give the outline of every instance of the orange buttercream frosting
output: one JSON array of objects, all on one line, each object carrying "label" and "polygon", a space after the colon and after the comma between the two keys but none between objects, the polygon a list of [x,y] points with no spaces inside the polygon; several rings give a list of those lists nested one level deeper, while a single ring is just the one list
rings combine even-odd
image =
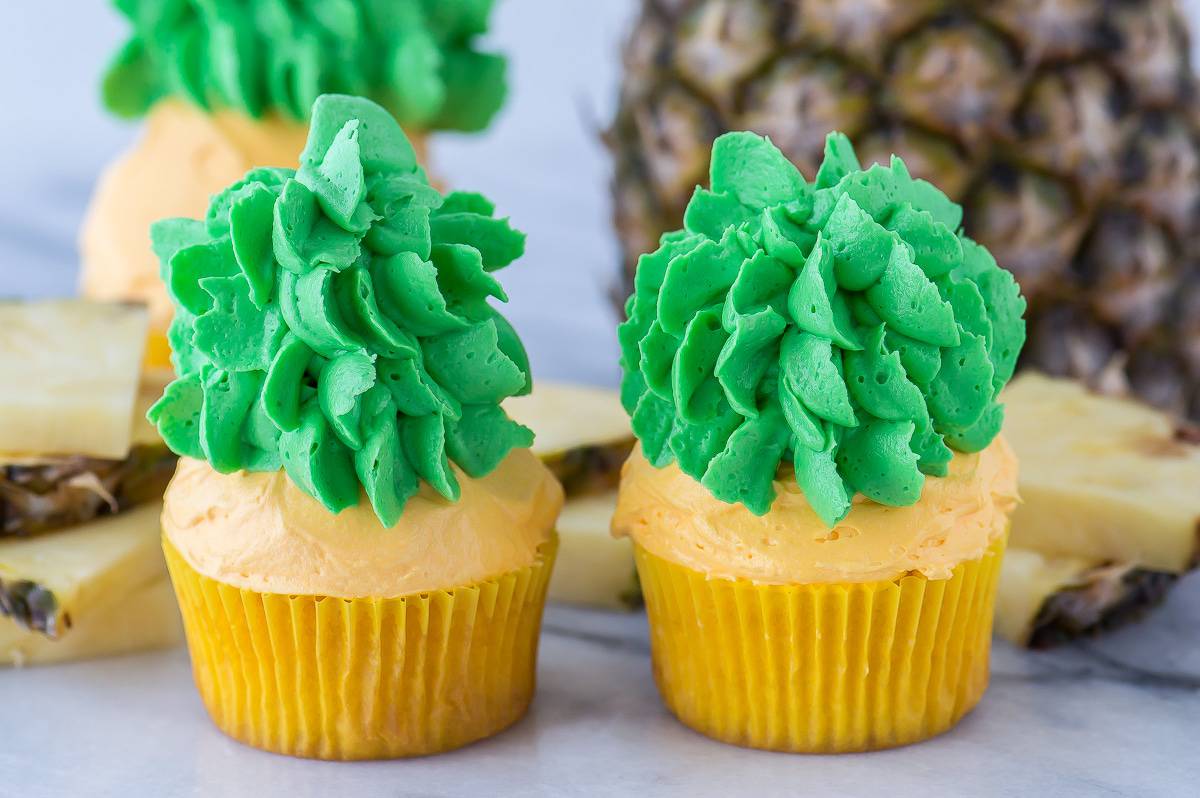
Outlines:
[{"label": "orange buttercream frosting", "polygon": [[832,529],[820,520],[793,479],[774,482],[778,497],[766,515],[757,517],[742,505],[723,503],[673,464],[654,469],[637,448],[624,466],[613,530],[615,536],[628,536],[651,553],[715,578],[741,578],[764,584],[844,583],[889,580],[908,573],[919,573],[931,579],[948,579],[957,564],[980,557],[1007,528],[1008,517],[1017,502],[1017,461],[1006,441],[1001,437],[977,454],[956,453],[945,478],[927,477],[920,502],[908,507],[890,507],[856,496],[850,514]]},{"label": "orange buttercream frosting", "polygon": [[166,494],[162,522],[165,536],[196,571],[217,581],[261,592],[334,596],[344,598],[391,597],[470,584],[530,565],[535,559],[538,547],[550,540],[564,496],[556,480],[528,449],[516,450],[488,476],[475,480],[454,468],[461,487],[461,500],[448,503],[426,485],[409,501],[398,524],[383,529],[365,496],[359,505],[334,515],[294,485],[284,472],[219,474],[204,462],[184,457]]}]

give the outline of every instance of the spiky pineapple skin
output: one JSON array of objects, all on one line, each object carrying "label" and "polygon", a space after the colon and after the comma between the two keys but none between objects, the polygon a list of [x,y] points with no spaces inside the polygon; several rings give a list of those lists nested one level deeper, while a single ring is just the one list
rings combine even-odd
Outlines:
[{"label": "spiky pineapple skin", "polygon": [[1200,115],[1186,23],[1175,0],[646,0],[624,51],[625,79],[608,141],[614,155],[614,215],[624,251],[623,293],[627,296],[638,254],[655,250],[661,233],[678,228],[694,186],[705,183],[711,141],[725,131],[747,129],[768,135],[810,178],[819,164],[825,132],[836,128],[851,136],[865,164],[897,152],[917,175],[932,180],[965,206],[967,231],[1016,274],[1030,303],[1030,339],[1024,362],[1052,373],[1075,376],[1112,392],[1134,391],[1160,407],[1200,419]]}]

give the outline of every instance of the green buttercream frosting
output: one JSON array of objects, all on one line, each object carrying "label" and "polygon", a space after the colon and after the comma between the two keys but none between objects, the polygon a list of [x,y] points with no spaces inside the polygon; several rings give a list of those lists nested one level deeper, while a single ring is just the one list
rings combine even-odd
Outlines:
[{"label": "green buttercream frosting", "polygon": [[205,220],[170,219],[155,223],[150,234],[177,314],[168,334],[178,377],[148,414],[174,452],[208,461],[217,472],[285,470],[300,488],[335,513],[358,503],[361,485],[384,526],[392,526],[422,480],[450,501],[459,498],[459,488],[451,462],[472,478],[489,474],[513,448],[530,446],[533,433],[507,418],[499,402],[531,389],[527,356],[513,328],[489,303],[508,299],[494,274],[524,253],[524,235],[494,216],[492,203],[476,193],[443,195],[429,185],[395,119],[383,108],[362,98],[325,94],[313,106],[311,131],[299,170],[258,169],[213,198]]},{"label": "green buttercream frosting", "polygon": [[133,27],[132,35],[114,58],[102,82],[106,107],[122,117],[138,117],[164,97],[182,97],[205,109],[232,108],[256,118],[270,111],[304,121],[318,95],[335,92],[367,96],[384,106],[405,125],[423,129],[481,130],[502,105],[506,90],[504,57],[476,50],[475,40],[486,31],[494,0],[112,0]]},{"label": "green buttercream frosting", "polygon": [[831,527],[847,515],[855,492],[886,505],[908,506],[919,500],[926,475],[945,476],[953,451],[974,452],[985,448],[999,432],[1004,415],[996,397],[1011,376],[1025,338],[1024,301],[1011,274],[999,267],[987,250],[962,234],[962,210],[931,184],[912,178],[900,158],[863,170],[846,136],[830,134],[822,167],[810,184],[768,139],[744,132],[721,136],[713,146],[710,189],[697,188],[685,214],[684,229],[663,235],[659,249],[640,258],[626,320],[619,329],[624,374],[622,398],[646,457],[658,468],[673,462],[719,499],[765,515],[775,499],[774,479],[785,458],[812,508]]}]

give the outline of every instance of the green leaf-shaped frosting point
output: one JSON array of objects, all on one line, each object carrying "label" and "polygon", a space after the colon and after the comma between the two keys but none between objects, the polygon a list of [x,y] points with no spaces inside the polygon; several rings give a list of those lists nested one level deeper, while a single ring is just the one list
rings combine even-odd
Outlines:
[{"label": "green leaf-shaped frosting point", "polygon": [[862,351],[845,353],[844,359],[846,383],[852,400],[875,418],[891,421],[912,420],[926,415],[925,400],[919,387],[910,381],[898,353],[888,351],[884,345],[885,328],[881,325],[868,335],[866,346]]},{"label": "green leaf-shaped frosting point", "polygon": [[852,495],[838,469],[836,458],[838,445],[836,435],[825,433],[825,439],[819,447],[795,447],[793,460],[796,480],[815,512],[827,526],[833,527],[847,515],[851,507]]},{"label": "green leaf-shaped frosting point", "polygon": [[787,446],[788,428],[778,408],[771,408],[754,418],[746,419],[731,435],[724,449],[710,463],[700,482],[717,498],[728,503],[740,503],[756,515],[766,515],[775,498],[774,477]]},{"label": "green leaf-shaped frosting point", "polygon": [[266,370],[284,335],[287,331],[278,305],[268,304],[259,309],[252,300],[249,282],[243,274],[230,277],[207,277],[200,280],[201,287],[213,297],[214,306],[194,320],[193,345],[218,367],[234,371]]},{"label": "green leaf-shaped frosting point", "polygon": [[200,420],[200,441],[208,460],[214,469],[221,473],[232,473],[242,468],[244,450],[243,427],[260,392],[264,374],[256,371],[234,372],[212,367],[202,376],[203,398]]},{"label": "green leaf-shaped frosting point", "polygon": [[353,461],[353,452],[336,437],[316,400],[312,400],[302,408],[300,425],[293,431],[283,431],[279,441],[279,450],[283,465],[289,477],[303,490],[334,514],[359,503],[359,487]]},{"label": "green leaf-shaped frosting point", "polygon": [[732,229],[719,241],[706,240],[690,252],[672,258],[667,267],[658,297],[658,317],[663,331],[680,336],[697,312],[722,301],[735,281],[745,258]]},{"label": "green leaf-shaped frosting point", "polygon": [[433,244],[462,244],[472,246],[480,252],[484,268],[488,271],[494,271],[510,264],[524,254],[525,235],[511,227],[508,219],[499,219],[475,213],[435,213],[429,219]]},{"label": "green leaf-shaped frosting point", "polygon": [[[284,170],[256,169],[214,198],[205,221],[169,220],[154,226],[153,238],[177,312],[168,336],[179,376],[150,414],[170,447],[181,454],[206,459],[221,472],[285,470],[294,483],[334,513],[357,503],[364,492],[382,523],[392,527],[423,479],[449,501],[460,495],[453,463],[474,479],[492,472],[513,448],[529,446],[532,433],[507,419],[500,402],[531,390],[528,356],[516,332],[492,304],[508,300],[494,273],[520,253],[524,238],[504,220],[492,219],[493,204],[478,194],[458,193],[444,200],[425,180],[398,125],[385,110],[357,97],[323,97],[318,103],[299,176]],[[341,26],[351,19],[329,4],[330,20]],[[447,222],[442,241],[431,229],[430,217]]]},{"label": "green leaf-shaped frosting point", "polygon": [[807,191],[807,184],[797,169],[769,140],[753,134],[736,132],[722,135],[714,141],[711,168],[711,183],[713,192],[733,194],[741,204],[755,210],[793,200]]},{"label": "green leaf-shaped frosting point", "polygon": [[229,213],[229,232],[236,261],[249,286],[249,297],[257,309],[264,309],[271,298],[276,268],[272,240],[273,214],[277,194],[264,186],[255,185],[232,203]]},{"label": "green leaf-shaped frosting point", "polygon": [[891,329],[914,339],[942,347],[956,346],[960,339],[952,306],[942,298],[936,286],[912,261],[907,250],[902,247],[894,247],[887,268],[877,283],[866,291],[867,301]]},{"label": "green leaf-shaped frosting point", "polygon": [[404,451],[419,476],[445,498],[457,502],[461,489],[446,454],[445,418],[437,414],[403,420],[401,428],[401,438]]},{"label": "green leaf-shaped frosting point", "polygon": [[762,235],[763,247],[768,254],[793,267],[799,268],[804,264],[807,254],[816,242],[816,235],[792,221],[782,206],[773,206],[762,211],[760,220]]},{"label": "green leaf-shaped frosting point", "polygon": [[903,507],[919,500],[925,476],[946,476],[954,452],[985,448],[998,433],[1001,413],[994,397],[1011,375],[1024,340],[1023,303],[1015,282],[984,249],[962,235],[962,210],[932,185],[913,178],[899,159],[863,170],[847,138],[836,134],[827,140],[826,159],[814,185],[805,184],[768,140],[745,133],[722,137],[713,148],[712,185],[695,192],[682,229],[662,235],[659,249],[640,258],[626,320],[618,329],[623,376],[621,395],[646,459],[657,468],[673,463],[723,501],[742,503],[756,513],[767,512],[773,500],[775,471],[781,458],[789,455],[806,498],[825,524],[834,525],[849,513],[856,490],[877,502]]},{"label": "green leaf-shaped frosting point", "polygon": [[936,220],[930,212],[916,209],[908,202],[896,209],[888,220],[887,227],[896,233],[915,250],[915,263],[932,279],[945,275],[960,265],[963,257],[963,246],[955,232]]},{"label": "green leaf-shaped frosting point", "polygon": [[318,399],[322,412],[335,432],[344,444],[354,451],[363,446],[362,414],[362,396],[376,384],[374,356],[359,350],[344,353],[326,363],[322,369],[318,383]]},{"label": "green leaf-shaped frosting point", "polygon": [[815,180],[815,189],[823,189],[833,187],[849,174],[861,171],[860,162],[848,137],[841,133],[831,133],[826,139],[823,162],[819,168]]},{"label": "green leaf-shaped frosting point", "polygon": [[942,363],[938,374],[930,385],[928,397],[929,411],[935,422],[948,429],[962,429],[974,425],[995,397],[993,381],[994,369],[987,355],[986,341],[982,337],[965,331],[960,346],[942,349]]},{"label": "green leaf-shaped frosting point", "polygon": [[839,285],[847,290],[856,291],[866,290],[878,280],[886,269],[892,250],[897,244],[896,238],[886,229],[878,224],[847,195],[842,195],[835,205],[832,213],[825,225],[822,234],[832,247],[834,258],[834,274]]},{"label": "green leaf-shaped frosting point", "polygon": [[816,243],[798,277],[793,284],[788,297],[788,307],[793,321],[799,329],[830,339],[843,349],[853,350],[861,348],[845,297],[838,292],[833,273],[834,257],[832,246],[819,235]]},{"label": "green leaf-shaped frosting point", "polygon": [[[505,96],[505,58],[477,51],[475,40],[486,31],[492,2],[476,0],[365,2],[358,0],[211,2],[204,0],[120,0],[114,5],[131,23],[133,33],[111,62],[103,83],[103,99],[111,111],[126,118],[139,116],[164,97],[181,96],[203,108],[228,107],[255,118],[272,111],[303,120],[322,90],[369,96],[386,104],[388,113],[417,128],[482,129],[499,109]],[[470,19],[471,25],[446,22]]]},{"label": "green leaf-shaped frosting point", "polygon": [[802,448],[815,450],[823,448],[826,442],[826,437],[821,419],[810,411],[796,393],[787,379],[779,379],[777,383],[781,410],[791,430],[794,450]]},{"label": "green leaf-shaped frosting point", "polygon": [[714,372],[724,347],[730,336],[722,327],[719,308],[711,307],[697,314],[688,325],[672,366],[672,399],[682,420],[695,423],[713,413],[722,397],[722,389]]},{"label": "green leaf-shaped frosting point", "polygon": [[378,518],[385,527],[394,526],[402,516],[404,505],[419,489],[419,479],[404,455],[400,441],[396,415],[392,413],[380,413],[371,423],[363,446],[353,454],[355,472]]},{"label": "green leaf-shaped frosting point", "polygon": [[865,425],[846,431],[837,453],[839,471],[854,490],[879,503],[894,506],[907,506],[916,503],[920,496],[925,478],[918,467],[918,456],[909,448],[914,432],[914,425],[912,421],[899,422],[873,421]]},{"label": "green leaf-shaped frosting point", "polygon": [[316,353],[295,333],[288,332],[274,356],[266,374],[262,397],[264,409],[269,419],[282,431],[294,431],[299,427],[301,419],[300,411],[305,397],[304,376]]},{"label": "green leaf-shaped frosting point", "polygon": [[233,251],[231,242],[227,237],[206,243],[191,245],[177,251],[169,258],[167,268],[167,281],[168,291],[179,306],[198,317],[213,306],[213,297],[199,284],[202,279],[213,277],[228,277],[237,274],[239,270]]},{"label": "green leaf-shaped frosting point", "polygon": [[158,429],[164,440],[171,450],[182,456],[203,459],[204,452],[200,439],[200,431],[204,392],[200,375],[196,373],[176,380],[168,385],[164,393],[150,409],[147,417]]},{"label": "green leaf-shaped frosting point", "polygon": [[976,452],[984,450],[1000,432],[1003,426],[1004,414],[1003,406],[997,403],[992,403],[980,416],[976,422],[968,427],[948,430],[945,435],[946,442],[963,452]]},{"label": "green leaf-shaped frosting point", "polygon": [[733,220],[740,224],[748,221],[753,218],[754,212],[746,206],[732,193],[719,193],[697,188],[685,210],[683,222],[687,231],[708,237],[718,239]]},{"label": "green leaf-shaped frosting point", "polygon": [[446,450],[455,461],[470,477],[480,477],[492,472],[512,449],[529,447],[533,441],[532,431],[508,418],[498,405],[468,405],[463,408],[462,417],[458,420],[448,420],[446,426]]},{"label": "green leaf-shaped frosting point", "polygon": [[784,317],[771,308],[764,308],[756,313],[736,316],[733,331],[725,343],[717,359],[714,372],[730,403],[742,416],[753,417],[758,415],[757,388],[767,371],[778,362],[778,343],[787,327]]},{"label": "green leaf-shaped frosting point", "polygon": [[[422,342],[427,370],[447,391],[464,404],[495,404],[506,397],[516,395],[525,386],[525,375],[519,366],[506,356],[499,347],[497,327],[491,319],[474,325],[466,329],[428,338]],[[477,355],[481,352],[488,353],[484,358]]]},{"label": "green leaf-shaped frosting point", "polygon": [[793,330],[784,338],[781,353],[782,376],[795,394],[814,415],[839,425],[849,427],[856,426],[858,422],[851,404],[843,372],[842,351],[832,345],[828,339],[807,333]]}]

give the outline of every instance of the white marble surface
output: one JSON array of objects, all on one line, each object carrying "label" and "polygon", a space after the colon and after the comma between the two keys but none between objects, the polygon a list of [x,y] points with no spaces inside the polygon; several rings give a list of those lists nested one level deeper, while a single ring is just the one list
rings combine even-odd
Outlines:
[{"label": "white marble surface", "polygon": [[[992,686],[980,707],[949,735],[913,748],[847,757],[797,757],[746,751],[714,743],[685,730],[662,709],[652,684],[643,618],[551,608],[543,637],[539,693],[531,715],[504,735],[453,754],[408,762],[340,764],[299,761],[252,751],[224,737],[209,724],[191,682],[183,650],[26,671],[0,671],[0,711],[6,728],[0,751],[0,798],[57,798],[61,796],[288,796],[565,796],[586,795],[707,796],[762,795],[1195,796],[1200,791],[1200,578],[1192,577],[1148,621],[1098,641],[1038,655],[996,643]],[[434,146],[438,169],[456,185],[484,190],[530,234],[529,256],[503,276],[513,300],[510,315],[528,342],[537,373],[609,384],[617,380],[611,319],[603,296],[616,258],[607,220],[606,165],[595,131],[610,112],[615,73],[613,53],[632,0],[506,0],[495,37],[514,56],[517,91],[495,130],[480,138],[443,138]],[[0,149],[6,154],[0,193],[0,296],[69,294],[75,281],[74,234],[94,175],[136,132],[105,117],[95,102],[95,77],[122,30],[100,0],[27,3],[8,0],[0,9]]]}]

